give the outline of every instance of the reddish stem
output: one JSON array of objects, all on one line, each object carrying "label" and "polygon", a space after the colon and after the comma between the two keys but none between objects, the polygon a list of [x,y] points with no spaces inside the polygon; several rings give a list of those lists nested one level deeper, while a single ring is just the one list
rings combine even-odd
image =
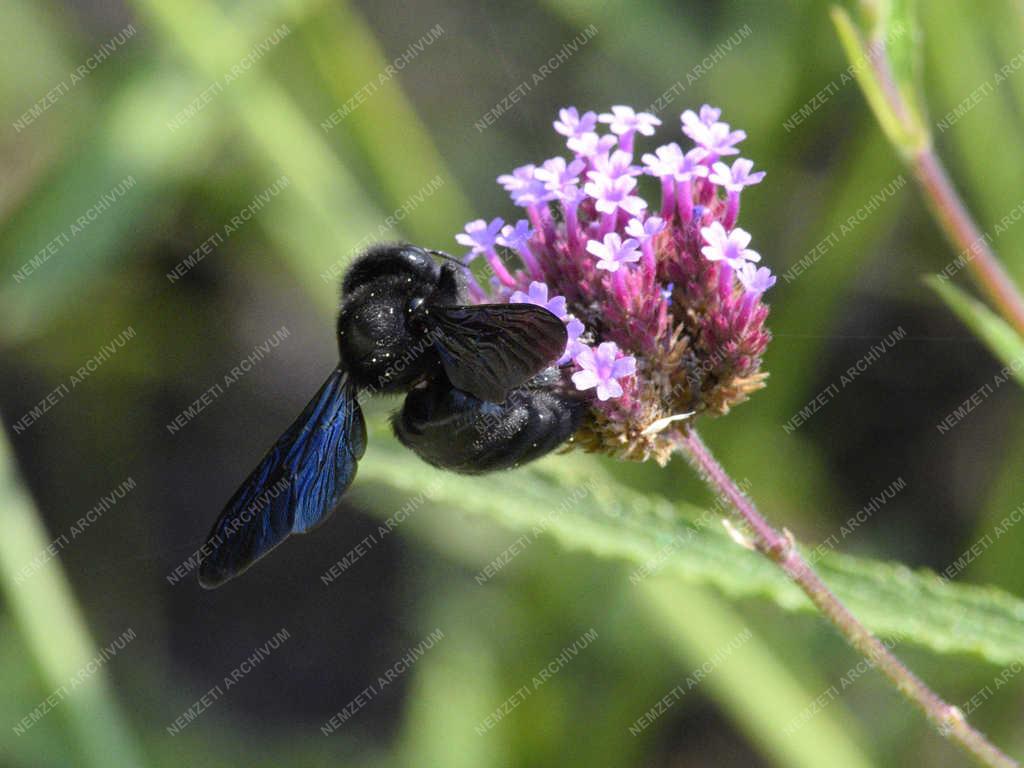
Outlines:
[{"label": "reddish stem", "polygon": [[852,646],[878,666],[904,696],[921,709],[927,718],[945,735],[985,765],[997,768],[1019,768],[1019,764],[996,747],[980,732],[969,724],[960,710],[944,701],[907,667],[853,615],[824,583],[796,548],[794,539],[788,531],[780,532],[769,524],[711,453],[693,427],[682,433],[674,433],[676,446],[716,494],[725,498],[746,522],[753,534],[753,546],[781,568],[805,593],[822,614],[832,623]]},{"label": "reddish stem", "polygon": [[976,280],[989,297],[1002,316],[1024,337],[1024,300],[1014,283],[988,244],[989,237],[981,233],[954,188],[940,160],[932,149],[928,148],[917,153],[910,162],[916,177],[931,203],[935,215],[949,240],[967,256],[967,261]]},{"label": "reddish stem", "polygon": [[939,224],[952,244],[968,257],[967,262],[975,279],[1005,320],[1024,337],[1024,298],[988,244],[989,236],[980,231],[950,180],[946,171],[932,146],[930,136],[916,125],[918,120],[894,79],[885,40],[876,41],[878,54],[869,59],[891,110],[909,136],[919,136],[917,140],[904,146],[897,145],[926,195]]}]

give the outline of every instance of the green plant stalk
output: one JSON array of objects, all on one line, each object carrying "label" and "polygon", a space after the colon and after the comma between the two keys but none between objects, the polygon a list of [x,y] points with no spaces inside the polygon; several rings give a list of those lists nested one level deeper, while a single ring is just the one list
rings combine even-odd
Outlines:
[{"label": "green plant stalk", "polygon": [[[365,197],[355,177],[327,143],[321,132],[315,129],[288,90],[271,77],[252,71],[225,87],[219,99],[246,140],[239,145],[251,151],[270,174],[288,175],[295,193],[281,197],[280,212],[260,218],[274,240],[285,244],[284,253],[303,254],[287,261],[325,311],[333,311],[337,302],[333,291],[329,291],[319,273],[333,260],[323,254],[349,252],[360,239],[360,222],[378,222],[383,216]],[[249,28],[225,12],[220,4],[206,0],[181,0],[175,4],[151,0],[134,0],[134,5],[156,39],[172,47],[192,69],[200,82],[222,82],[225,75],[260,41]],[[322,0],[296,0],[288,5],[290,19],[304,20]],[[166,120],[174,116],[174,106],[166,107]]]},{"label": "green plant stalk", "polygon": [[988,244],[989,237],[981,232],[952,183],[932,144],[930,135],[921,116],[909,103],[893,77],[888,51],[883,39],[875,37],[870,54],[862,36],[845,10],[834,6],[831,13],[840,41],[851,63],[859,64],[857,81],[883,131],[913,173],[946,237],[963,256],[974,279],[1005,320],[1024,337],[1024,298]]},{"label": "green plant stalk", "polygon": [[1020,764],[1005,754],[969,723],[958,708],[944,701],[907,667],[851,613],[819,577],[797,549],[794,538],[788,531],[780,532],[770,525],[709,450],[694,428],[690,428],[684,433],[675,433],[675,445],[713,491],[727,500],[746,523],[753,535],[752,546],[778,566],[795,583],[799,586],[815,606],[839,631],[852,647],[865,656],[889,678],[904,697],[917,706],[940,732],[975,758],[980,764],[997,768],[1019,768]]},{"label": "green plant stalk", "polygon": [[950,242],[965,254],[973,276],[1005,320],[1024,337],[1024,298],[988,244],[988,237],[982,234],[963,203],[940,160],[932,148],[928,147],[911,158],[910,165],[929,202],[935,216]]},{"label": "green plant stalk", "polygon": [[[380,184],[383,201],[380,206],[388,210],[399,209],[428,179],[441,177],[445,183],[431,195],[429,205],[412,207],[402,221],[401,232],[417,242],[451,238],[449,222],[472,219],[472,207],[397,77],[370,97],[335,130],[349,137]],[[318,18],[318,23],[304,28],[311,58],[320,74],[326,92],[340,105],[344,104],[368,82],[377,82],[390,63],[364,15],[349,2],[335,1]],[[327,139],[334,147],[344,141],[332,136]],[[394,152],[395,146],[403,146],[403,152]],[[436,44],[445,45],[443,38]]]},{"label": "green plant stalk", "polygon": [[[59,561],[47,562],[20,584],[18,576],[24,566],[49,546],[50,540],[38,516],[34,503],[18,478],[11,450],[4,435],[0,433],[0,513],[4,523],[4,534],[0,538],[0,586],[16,623],[37,663],[45,690],[39,696],[40,702],[53,692],[64,691],[52,715],[67,722],[77,743],[80,764],[100,768],[112,766],[141,766],[145,764],[136,741],[112,692],[105,668],[98,668],[80,688],[68,687],[69,681],[96,656],[96,644],[90,635]],[[41,721],[34,727],[45,727]]]}]

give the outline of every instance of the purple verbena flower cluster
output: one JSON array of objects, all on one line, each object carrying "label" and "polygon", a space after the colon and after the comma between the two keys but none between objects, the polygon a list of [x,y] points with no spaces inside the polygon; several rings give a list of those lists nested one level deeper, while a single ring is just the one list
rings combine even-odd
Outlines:
[{"label": "purple verbena flower cluster", "polygon": [[[674,141],[642,155],[637,165],[634,147],[636,136],[651,137],[661,122],[656,116],[619,105],[600,115],[570,107],[560,110],[553,128],[565,138],[572,157],[554,157],[538,165],[525,165],[497,178],[526,217],[508,225],[501,219],[471,221],[455,240],[470,249],[465,263],[482,256],[491,269],[487,287],[471,279],[470,292],[476,301],[530,302],[547,308],[566,323],[569,341],[561,360],[564,387],[591,399],[590,417],[575,438],[578,445],[626,458],[666,460],[672,448],[662,430],[692,413],[723,414],[765,383],[760,360],[771,337],[764,324],[769,312],[761,297],[777,280],[750,247],[752,236],[737,225],[742,190],[761,181],[765,174],[744,157],[725,162],[747,135],[720,121],[721,111],[706,105],[697,113],[687,109],[681,116],[681,130],[695,145],[686,150]],[[660,187],[660,206],[650,206],[640,189],[648,183]],[[523,267],[509,267],[508,260],[514,253]],[[611,133],[599,134],[600,125],[607,125]]]}]

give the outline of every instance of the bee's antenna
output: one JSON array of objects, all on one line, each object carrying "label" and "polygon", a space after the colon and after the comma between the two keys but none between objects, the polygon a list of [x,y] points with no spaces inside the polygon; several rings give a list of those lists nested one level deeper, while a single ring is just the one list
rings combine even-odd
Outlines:
[{"label": "bee's antenna", "polygon": [[426,249],[428,253],[451,262],[465,269],[469,269],[468,265],[467,265],[460,260],[444,251],[432,249]]}]

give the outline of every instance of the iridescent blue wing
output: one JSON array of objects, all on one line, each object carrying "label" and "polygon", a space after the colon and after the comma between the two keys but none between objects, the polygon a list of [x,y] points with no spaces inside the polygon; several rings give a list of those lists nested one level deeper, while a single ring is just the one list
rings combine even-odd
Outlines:
[{"label": "iridescent blue wing", "polygon": [[433,340],[448,378],[455,387],[471,394],[481,400],[502,404],[510,391],[520,386],[558,359],[563,354],[567,341],[567,332],[564,323],[546,308],[526,303],[457,306],[424,304],[415,317],[424,324]]},{"label": "iridescent blue wing", "polygon": [[241,573],[293,533],[305,533],[323,522],[337,505],[355,476],[358,462],[366,448],[366,427],[356,396],[357,390],[346,373],[338,367],[328,378],[297,419],[279,439],[232,497],[215,523],[201,552],[203,557],[199,571],[200,584],[206,588],[213,588]]}]

